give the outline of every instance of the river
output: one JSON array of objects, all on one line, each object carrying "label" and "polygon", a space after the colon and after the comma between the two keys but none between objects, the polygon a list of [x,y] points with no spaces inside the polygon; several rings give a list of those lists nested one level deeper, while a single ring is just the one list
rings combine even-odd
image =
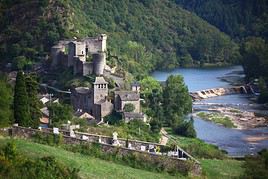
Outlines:
[{"label": "river", "polygon": [[[228,152],[228,155],[233,156],[242,156],[250,154],[254,154],[260,150],[264,148],[268,148],[268,140],[260,140],[252,142],[248,141],[247,138],[256,137],[268,137],[268,128],[259,128],[244,130],[232,129],[223,127],[212,122],[207,121],[203,120],[198,117],[194,117],[194,126],[197,133],[197,137],[208,143],[216,145],[220,148]],[[169,75],[179,74],[183,76],[186,84],[190,92],[206,89],[220,87],[227,87],[232,85],[230,83],[222,80],[219,78],[226,77],[233,79],[240,79],[244,77],[243,70],[241,66],[232,66],[233,67],[199,69],[197,68],[180,68],[170,71],[156,71],[151,75],[159,81],[165,81]],[[223,104],[228,106],[235,105],[240,109],[252,111],[256,110],[253,103],[248,99],[252,96],[249,95],[238,94],[234,95],[221,96],[200,101],[204,103]],[[194,108],[200,107],[200,105],[194,105]],[[201,105],[202,108],[206,108],[207,107]]]}]

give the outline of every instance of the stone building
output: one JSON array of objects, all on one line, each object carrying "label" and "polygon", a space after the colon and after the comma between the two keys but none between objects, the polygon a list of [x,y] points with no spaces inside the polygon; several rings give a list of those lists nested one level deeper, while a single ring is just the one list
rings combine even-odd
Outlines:
[{"label": "stone building", "polygon": [[[54,69],[60,66],[66,68],[73,67],[74,75],[81,75],[85,76],[89,74],[103,75],[104,69],[106,65],[106,44],[107,38],[106,34],[101,34],[100,36],[92,38],[86,38],[79,40],[71,40],[59,41],[59,43],[51,48],[51,59],[52,57],[51,69]],[[92,57],[92,61],[88,61],[85,59]]]},{"label": "stone building", "polygon": [[103,118],[111,113],[113,109],[113,104],[109,101],[107,100],[108,92],[108,84],[104,79],[103,77],[96,77],[95,81],[93,84],[93,88],[91,89],[87,87],[78,87],[71,90],[71,103],[74,109],[73,110],[86,112],[92,115],[97,121],[101,121]]},{"label": "stone building", "polygon": [[128,123],[130,121],[135,119],[136,120],[140,120],[144,122],[146,122],[146,118],[144,114],[140,113],[130,112],[123,112],[123,118],[126,123]]},{"label": "stone building", "polygon": [[127,104],[133,104],[133,105],[135,108],[133,112],[138,113],[140,113],[140,94],[134,91],[115,91],[115,95],[114,102],[115,110],[118,112],[123,112],[124,106]]}]

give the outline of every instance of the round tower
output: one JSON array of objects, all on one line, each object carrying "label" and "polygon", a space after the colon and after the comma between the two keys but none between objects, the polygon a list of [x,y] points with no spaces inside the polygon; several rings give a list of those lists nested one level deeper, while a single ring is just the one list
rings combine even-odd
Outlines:
[{"label": "round tower", "polygon": [[51,50],[51,56],[52,60],[51,67],[54,68],[58,65],[60,64],[60,59],[61,61],[60,57],[60,53],[65,51],[63,50],[65,49],[63,45],[56,45],[52,47]]},{"label": "round tower", "polygon": [[97,54],[93,54],[93,71],[95,75],[103,75],[105,66],[106,64],[106,53],[104,52],[100,52]]}]

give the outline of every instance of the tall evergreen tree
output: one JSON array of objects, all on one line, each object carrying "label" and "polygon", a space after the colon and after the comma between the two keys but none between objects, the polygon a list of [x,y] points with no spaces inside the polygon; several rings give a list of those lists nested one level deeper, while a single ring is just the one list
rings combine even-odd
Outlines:
[{"label": "tall evergreen tree", "polygon": [[41,112],[40,110],[41,106],[40,102],[37,97],[38,93],[38,89],[37,76],[34,74],[30,74],[32,75],[27,75],[25,79],[27,92],[28,96],[28,100],[30,116],[31,116],[29,123],[30,126],[34,128],[37,128],[39,125],[39,120],[41,116]]},{"label": "tall evergreen tree", "polygon": [[22,71],[19,71],[17,75],[16,80],[14,96],[14,114],[15,122],[22,126],[28,127],[29,126],[29,122],[30,116],[29,109],[28,98],[26,88],[24,75]]},{"label": "tall evergreen tree", "polygon": [[4,127],[8,126],[11,122],[11,111],[12,97],[12,93],[11,89],[7,83],[5,79],[0,79],[0,127]]}]

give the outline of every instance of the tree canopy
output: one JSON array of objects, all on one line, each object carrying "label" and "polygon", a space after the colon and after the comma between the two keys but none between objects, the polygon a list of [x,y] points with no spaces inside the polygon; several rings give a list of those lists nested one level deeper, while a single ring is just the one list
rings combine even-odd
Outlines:
[{"label": "tree canopy", "polygon": [[28,97],[25,81],[25,79],[24,75],[22,71],[19,71],[17,74],[15,87],[14,98],[14,114],[15,122],[19,124],[21,126],[29,127],[30,123],[29,124],[30,118],[30,113]]},{"label": "tree canopy", "polygon": [[8,84],[3,74],[0,74],[4,77],[0,77],[0,127],[5,127],[11,124],[12,122],[12,113],[11,109],[12,101],[12,90],[10,85],[8,85]]}]

